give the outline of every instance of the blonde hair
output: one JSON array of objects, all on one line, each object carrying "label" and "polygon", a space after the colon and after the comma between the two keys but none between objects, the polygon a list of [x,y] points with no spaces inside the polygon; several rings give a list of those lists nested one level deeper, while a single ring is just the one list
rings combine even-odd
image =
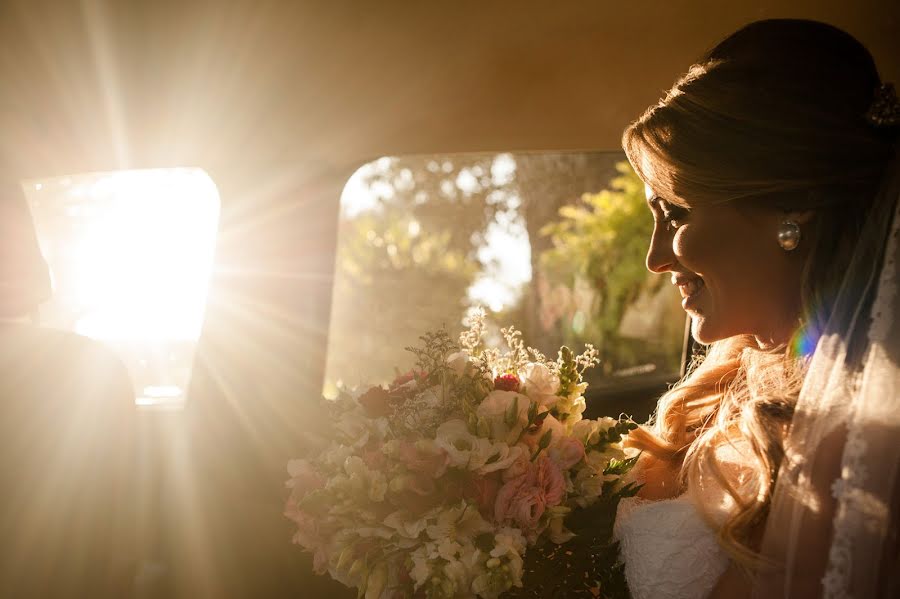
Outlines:
[{"label": "blonde hair", "polygon": [[[704,358],[695,362],[687,375],[660,399],[653,421],[630,435],[633,445],[680,468],[680,480],[684,488],[698,487],[707,476],[727,492],[736,507],[719,527],[720,544],[740,563],[753,567],[758,555],[754,534],[765,519],[784,450],[784,440],[802,383],[807,358],[794,344],[803,335],[811,345],[827,323],[845,317],[833,303],[838,287],[847,284],[849,261],[882,176],[894,153],[895,131],[876,130],[864,118],[880,82],[871,56],[857,40],[832,26],[810,21],[785,19],[755,22],[727,38],[688,71],[660,101],[626,129],[622,147],[639,176],[668,201],[688,207],[727,201],[771,206],[785,210],[812,210],[816,215],[804,240],[809,252],[800,282],[803,326],[792,341],[775,348],[761,349],[751,335],[742,335],[711,343]],[[748,495],[731,479],[716,452],[721,446],[738,443],[748,449],[753,492]]]}]

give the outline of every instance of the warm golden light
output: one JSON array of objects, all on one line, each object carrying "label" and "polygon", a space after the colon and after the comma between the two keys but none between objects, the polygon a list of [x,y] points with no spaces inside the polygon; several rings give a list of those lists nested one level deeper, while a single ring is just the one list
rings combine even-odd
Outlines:
[{"label": "warm golden light", "polygon": [[179,168],[86,174],[24,183],[43,252],[53,275],[54,298],[40,310],[43,324],[68,329],[105,342],[117,349],[131,372],[139,404],[155,404],[182,400],[193,358],[193,350],[201,330],[213,258],[219,211],[218,193],[212,180],[202,170]]}]

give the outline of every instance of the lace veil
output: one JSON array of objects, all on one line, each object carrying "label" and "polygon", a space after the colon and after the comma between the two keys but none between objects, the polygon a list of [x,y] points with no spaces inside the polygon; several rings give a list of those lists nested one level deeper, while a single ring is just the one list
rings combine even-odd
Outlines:
[{"label": "lace veil", "polygon": [[820,337],[801,390],[762,541],[762,553],[768,564],[753,582],[754,598],[820,597],[850,599],[900,596],[900,572],[898,535],[900,443],[900,319],[897,308],[900,261],[900,163],[895,152],[858,243],[847,276],[839,292],[835,313],[845,317],[833,318]]}]

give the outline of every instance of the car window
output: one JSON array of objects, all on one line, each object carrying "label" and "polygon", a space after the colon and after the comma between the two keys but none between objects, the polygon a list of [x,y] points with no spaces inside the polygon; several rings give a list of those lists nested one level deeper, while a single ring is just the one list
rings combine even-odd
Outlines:
[{"label": "car window", "polygon": [[525,343],[553,356],[563,343],[577,349],[590,342],[599,350],[602,362],[592,375],[593,385],[615,387],[648,375],[678,379],[685,328],[677,293],[664,277],[647,273],[643,262],[652,226],[641,184],[620,152],[573,153],[494,153],[384,157],[362,166],[350,179],[342,194],[325,390],[331,396],[340,387],[387,382],[412,365],[412,355],[405,351],[422,333],[444,326],[451,332],[459,330],[466,312],[483,305],[494,327],[489,340],[500,343],[499,327],[513,325],[522,331]]},{"label": "car window", "polygon": [[136,403],[140,406],[182,407],[193,364],[194,352],[203,321],[218,223],[219,201],[217,189],[208,175],[200,169],[177,168],[94,173],[30,180],[23,183],[43,254],[50,268],[54,296],[40,308],[40,324],[72,331],[102,341],[115,350],[127,366],[135,387]]}]

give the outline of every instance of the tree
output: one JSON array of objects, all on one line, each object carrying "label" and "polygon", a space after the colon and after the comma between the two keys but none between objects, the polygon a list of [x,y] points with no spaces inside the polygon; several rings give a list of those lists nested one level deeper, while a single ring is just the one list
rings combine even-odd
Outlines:
[{"label": "tree", "polygon": [[340,224],[335,285],[329,341],[331,345],[325,381],[353,385],[365,382],[373,383],[392,379],[396,368],[405,368],[412,362],[402,349],[417,343],[419,335],[442,326],[455,331],[470,303],[467,293],[476,277],[487,266],[477,250],[484,245],[487,227],[516,201],[513,185],[515,164],[508,155],[471,154],[463,155],[384,158],[367,165],[358,173],[365,200],[345,204]]},{"label": "tree", "polygon": [[[558,327],[562,331],[564,343],[577,345],[586,342],[595,343],[601,354],[602,366],[606,374],[639,365],[650,357],[665,361],[676,360],[680,350],[680,334],[664,331],[661,325],[646,339],[636,340],[623,333],[621,327],[626,308],[642,298],[647,306],[647,298],[660,291],[660,278],[648,274],[643,262],[652,230],[652,218],[645,205],[643,183],[624,160],[615,166],[619,174],[609,184],[609,188],[598,193],[584,194],[579,203],[563,206],[559,211],[560,220],[543,226],[541,233],[551,239],[552,247],[541,254],[536,284],[541,300],[540,314],[544,328]],[[662,301],[655,310],[666,310],[673,302]],[[670,323],[672,319],[662,318],[662,323]]]}]

